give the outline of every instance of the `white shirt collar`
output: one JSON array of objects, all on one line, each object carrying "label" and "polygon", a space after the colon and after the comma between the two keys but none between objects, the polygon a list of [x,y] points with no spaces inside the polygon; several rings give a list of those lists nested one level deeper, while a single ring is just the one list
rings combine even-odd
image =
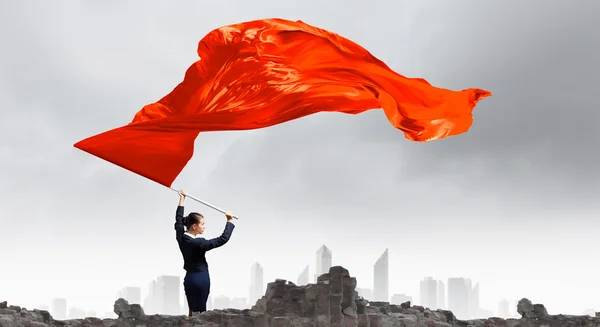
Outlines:
[{"label": "white shirt collar", "polygon": [[187,232],[185,232],[184,235],[186,235],[190,237],[191,238],[198,238],[202,236],[199,234],[195,236]]}]

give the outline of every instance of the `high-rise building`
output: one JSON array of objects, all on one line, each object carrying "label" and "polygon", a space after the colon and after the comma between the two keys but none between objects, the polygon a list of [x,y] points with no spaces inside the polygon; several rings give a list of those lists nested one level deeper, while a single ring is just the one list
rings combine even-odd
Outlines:
[{"label": "high-rise building", "polygon": [[[260,299],[264,295],[263,272],[263,268],[257,261],[251,268],[251,273],[249,293],[249,297],[248,299],[251,305],[253,306],[259,298]],[[215,299],[215,309],[217,304],[217,299]]]},{"label": "high-rise building", "polygon": [[497,316],[501,318],[506,318],[504,319],[510,318],[509,307],[509,303],[506,299],[502,299],[498,304],[497,312]]},{"label": "high-rise building", "polygon": [[391,304],[399,305],[406,302],[412,302],[412,297],[404,294],[393,294],[391,300]]},{"label": "high-rise building", "polygon": [[129,286],[131,287],[126,287],[120,290],[118,293],[117,297],[125,299],[130,304],[141,304],[141,288],[139,287],[133,287]]},{"label": "high-rise building", "polygon": [[144,311],[149,313],[156,314],[179,315],[181,311],[180,293],[181,289],[180,278],[179,276],[172,276],[162,275],[150,283],[148,295],[144,302]]},{"label": "high-rise building", "polygon": [[299,276],[297,281],[297,285],[300,286],[305,285],[309,283],[309,267],[308,264]]},{"label": "high-rise building", "polygon": [[452,311],[458,319],[469,319],[470,315],[470,309],[471,281],[463,278],[449,278],[447,288],[448,306],[448,310]]},{"label": "high-rise building", "polygon": [[148,290],[148,294],[145,299],[143,306],[145,313],[152,314],[157,314],[164,313],[161,300],[162,296],[161,290],[158,286],[158,284],[156,280],[149,282]]},{"label": "high-rise building", "polygon": [[231,299],[230,304],[230,308],[238,309],[242,310],[248,308],[247,301],[247,299],[245,298],[236,297],[236,298]]},{"label": "high-rise building", "polygon": [[389,285],[388,274],[389,270],[388,261],[388,248],[384,252],[376,262],[374,266],[374,301],[380,301],[389,302]]},{"label": "high-rise building", "polygon": [[480,308],[479,303],[479,296],[480,292],[479,287],[479,283],[475,283],[477,284],[471,289],[470,300],[469,314],[469,318],[480,318],[481,316]]},{"label": "high-rise building", "polygon": [[54,299],[52,300],[51,309],[52,307],[51,315],[57,320],[66,320],[67,318],[67,303],[66,299]]},{"label": "high-rise building", "polygon": [[318,249],[316,255],[315,281],[316,283],[317,278],[321,275],[329,272],[329,271],[332,266],[332,254],[331,250],[326,247],[326,245],[324,245]]},{"label": "high-rise building", "polygon": [[437,281],[431,277],[427,277],[420,282],[420,304],[425,307],[435,310],[437,309],[437,305],[438,287]]},{"label": "high-rise building", "polygon": [[227,309],[231,307],[230,303],[230,299],[227,297],[222,295],[217,297],[214,300],[214,309]]},{"label": "high-rise building", "polygon": [[180,297],[181,285],[179,276],[168,276],[164,275],[158,277],[157,282],[158,287],[161,289],[162,297],[161,299],[162,301],[163,314],[172,315],[178,315],[180,312],[181,303],[180,305]]},{"label": "high-rise building", "polygon": [[440,309],[445,310],[446,308],[446,291],[445,284],[441,281],[437,281],[437,309]]},{"label": "high-rise building", "polygon": [[69,309],[68,319],[81,319],[86,318],[86,311],[82,309],[78,308],[72,307]]}]

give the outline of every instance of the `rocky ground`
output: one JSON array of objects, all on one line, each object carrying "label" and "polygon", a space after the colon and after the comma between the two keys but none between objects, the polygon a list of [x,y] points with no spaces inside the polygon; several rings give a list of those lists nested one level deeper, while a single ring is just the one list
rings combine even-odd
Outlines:
[{"label": "rocky ground", "polygon": [[356,279],[350,276],[347,270],[339,266],[330,268],[330,272],[319,277],[317,283],[299,287],[290,282],[279,280],[268,284],[266,294],[249,310],[237,310],[233,309],[208,311],[191,317],[181,316],[146,315],[139,304],[128,304],[124,299],[118,299],[114,305],[114,312],[118,315],[118,319],[105,319],[91,318],[61,321],[54,320],[47,311],[26,309],[0,302],[0,327],[22,327],[70,326],[91,327],[160,327],[165,326],[198,327],[202,326],[209,327],[327,327],[452,327],[457,326],[498,327],[600,327],[600,313],[596,313],[596,317],[585,316],[549,315],[542,304],[533,304],[527,299],[521,299],[517,309],[522,318],[514,319],[491,318],[465,321],[458,320],[452,312],[444,310],[432,310],[420,306],[412,305],[408,302],[398,306],[383,302],[370,302],[359,297],[355,291]]}]

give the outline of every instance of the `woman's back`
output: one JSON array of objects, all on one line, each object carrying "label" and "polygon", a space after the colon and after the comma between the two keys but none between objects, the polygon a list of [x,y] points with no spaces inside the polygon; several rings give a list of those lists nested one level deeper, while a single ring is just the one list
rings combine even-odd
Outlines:
[{"label": "woman's back", "polygon": [[[221,236],[208,240],[202,237],[185,232],[179,237],[177,239],[184,261],[184,270],[189,272],[208,271],[208,264],[206,260],[206,252],[215,248],[222,246],[227,243],[232,233],[235,226],[231,222],[227,222],[224,230]],[[183,212],[183,207],[180,208]]]}]

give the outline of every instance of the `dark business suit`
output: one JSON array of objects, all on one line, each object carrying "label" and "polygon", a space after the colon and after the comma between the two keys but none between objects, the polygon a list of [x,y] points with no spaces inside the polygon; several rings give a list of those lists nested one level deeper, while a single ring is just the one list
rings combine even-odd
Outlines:
[{"label": "dark business suit", "polygon": [[207,261],[205,255],[207,251],[220,247],[227,243],[230,238],[235,226],[231,222],[227,222],[222,235],[216,238],[207,240],[201,237],[196,237],[185,232],[183,223],[184,211],[184,206],[178,206],[176,212],[176,220],[175,224],[176,236],[177,241],[184,260],[184,268],[186,271],[186,275],[184,279],[184,288],[189,307],[192,312],[202,312],[206,311],[206,305],[210,290],[210,279]]}]

